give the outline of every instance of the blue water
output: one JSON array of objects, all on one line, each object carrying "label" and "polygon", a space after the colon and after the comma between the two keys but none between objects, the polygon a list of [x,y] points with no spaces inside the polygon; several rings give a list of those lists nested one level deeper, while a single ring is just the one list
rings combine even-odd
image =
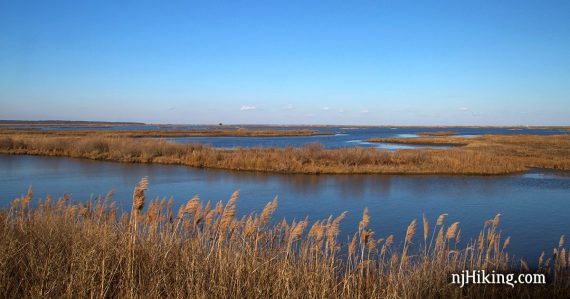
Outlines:
[{"label": "blue water", "polygon": [[[309,129],[324,132],[336,133],[333,135],[283,137],[199,137],[167,138],[165,139],[188,143],[193,142],[208,144],[214,147],[221,148],[250,147],[285,147],[289,146],[298,147],[310,142],[320,142],[323,148],[366,147],[393,150],[426,147],[421,145],[374,143],[365,141],[373,137],[417,137],[416,133],[421,132],[449,131],[457,133],[461,137],[472,137],[485,134],[501,134],[548,135],[569,134],[564,130],[551,128],[543,129],[519,127],[513,128],[468,128],[458,127],[432,128],[410,127],[353,127],[349,126],[331,127],[273,126],[255,126],[251,125],[243,126],[198,126],[194,125],[184,126],[152,125],[130,125],[128,126],[91,127],[36,127],[45,130],[172,130],[203,130],[211,128],[216,129],[226,129],[230,130],[243,128],[250,129],[283,130]],[[444,148],[442,146],[432,146],[428,147]]]},{"label": "blue water", "polygon": [[[367,142],[368,139],[374,137],[399,137],[403,138],[416,137],[418,132],[450,131],[456,133],[461,137],[472,137],[485,134],[505,134],[546,135],[569,134],[566,131],[557,129],[500,128],[415,128],[407,127],[403,128],[393,127],[375,127],[371,128],[353,127],[312,127],[311,129],[323,132],[332,132],[336,135],[298,136],[292,137],[198,137],[166,138],[169,140],[174,140],[180,142],[194,142],[207,144],[219,148],[252,147],[285,147],[289,146],[298,147],[310,142],[320,142],[323,148],[366,147],[392,150],[416,148],[422,147],[443,148],[443,146],[429,146],[402,144],[392,144]],[[301,127],[247,127],[258,129],[304,129]]]},{"label": "blue water", "polygon": [[[549,255],[563,233],[570,237],[570,222],[568,216],[570,209],[570,172],[534,170],[522,175],[501,176],[425,176],[369,175],[293,175],[201,169],[182,166],[130,164],[66,158],[0,155],[0,206],[6,207],[12,199],[25,193],[29,185],[33,185],[35,197],[56,196],[69,191],[73,200],[84,201],[91,195],[104,194],[108,191],[115,190],[115,199],[122,209],[130,209],[133,187],[141,177],[148,176],[150,181],[149,198],[162,197],[173,197],[176,206],[184,202],[197,193],[202,200],[227,200],[233,191],[240,189],[241,195],[237,203],[239,214],[244,215],[253,210],[260,211],[275,195],[279,195],[279,206],[273,219],[304,219],[307,215],[312,221],[349,211],[341,226],[341,241],[357,228],[364,207],[368,207],[371,215],[370,227],[376,232],[376,239],[393,233],[400,242],[411,219],[421,219],[424,212],[432,225],[439,214],[449,213],[446,224],[459,220],[463,241],[476,237],[485,220],[501,213],[501,227],[505,236],[511,236],[510,252],[535,262],[543,249]],[[414,242],[420,242],[419,230]]]}]

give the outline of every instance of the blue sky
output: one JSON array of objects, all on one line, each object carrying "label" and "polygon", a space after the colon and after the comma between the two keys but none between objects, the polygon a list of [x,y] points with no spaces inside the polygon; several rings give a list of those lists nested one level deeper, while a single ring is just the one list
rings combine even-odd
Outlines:
[{"label": "blue sky", "polygon": [[0,0],[0,119],[45,119],[135,121],[158,123],[223,123],[419,125],[570,125],[570,1],[244,1],[50,1]]}]

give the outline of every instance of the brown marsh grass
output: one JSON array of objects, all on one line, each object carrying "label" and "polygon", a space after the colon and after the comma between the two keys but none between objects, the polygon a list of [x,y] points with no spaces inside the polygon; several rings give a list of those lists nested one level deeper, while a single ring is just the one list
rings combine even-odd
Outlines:
[{"label": "brown marsh grass", "polygon": [[457,133],[449,131],[436,131],[434,132],[418,132],[417,134],[418,136],[427,137],[441,137],[457,135]]},{"label": "brown marsh grass", "polygon": [[198,167],[239,170],[290,173],[320,173],[339,174],[343,173],[420,174],[477,174],[490,175],[514,173],[524,171],[530,168],[546,168],[564,170],[570,170],[570,135],[543,136],[535,135],[488,135],[471,138],[444,137],[426,138],[377,139],[372,141],[398,142],[416,142],[463,145],[444,149],[426,148],[391,152],[368,148],[322,149],[319,143],[310,143],[300,148],[239,148],[231,150],[217,149],[199,143],[179,143],[156,139],[138,139],[118,137],[84,136],[59,136],[28,134],[7,134],[0,137],[0,154],[17,154],[61,156],[133,163],[155,163],[184,165]]},{"label": "brown marsh grass", "polygon": [[564,298],[570,290],[570,271],[563,236],[552,254],[542,254],[532,272],[547,274],[547,285],[472,285],[461,288],[450,283],[450,275],[467,269],[503,272],[530,272],[528,263],[512,257],[508,253],[509,238],[504,238],[499,226],[499,215],[484,222],[480,234],[469,241],[460,243],[461,233],[459,222],[447,224],[444,213],[432,222],[424,216],[419,224],[415,219],[407,226],[404,240],[396,240],[393,235],[378,236],[367,227],[371,216],[365,208],[357,231],[345,242],[339,241],[339,225],[345,213],[318,221],[300,220],[273,222],[271,216],[277,207],[276,197],[260,212],[237,218],[235,209],[239,194],[235,192],[227,202],[203,203],[195,196],[177,209],[166,199],[147,200],[144,195],[149,182],[144,178],[134,189],[132,211],[121,213],[111,201],[112,194],[82,203],[71,203],[67,194],[56,200],[48,197],[33,205],[31,187],[26,195],[13,201],[10,207],[0,212],[0,297],[5,298],[545,298]]}]

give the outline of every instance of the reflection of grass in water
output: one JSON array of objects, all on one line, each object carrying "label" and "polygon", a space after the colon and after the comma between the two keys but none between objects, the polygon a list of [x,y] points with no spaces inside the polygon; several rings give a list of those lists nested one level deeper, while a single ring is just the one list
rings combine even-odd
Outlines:
[{"label": "reflection of grass in water", "polygon": [[369,138],[368,141],[371,142],[391,143],[402,144],[428,145],[438,145],[459,146],[463,146],[469,144],[469,140],[462,138],[433,137],[403,137],[389,138],[391,137],[383,138]]},{"label": "reflection of grass in water", "polygon": [[570,178],[570,171],[563,171],[549,170],[541,169],[539,173],[532,171],[528,172],[523,175],[523,177],[533,178],[540,179],[566,179]]},{"label": "reflection of grass in water", "polygon": [[418,136],[427,137],[441,137],[457,135],[457,133],[456,132],[446,131],[435,131],[431,132],[418,132],[417,134]]},{"label": "reflection of grass in water", "polygon": [[548,274],[550,286],[475,285],[464,288],[449,284],[450,275],[466,269],[494,271],[529,271],[526,263],[512,258],[507,253],[509,238],[503,238],[499,228],[499,215],[485,223],[480,234],[463,247],[459,247],[461,232],[459,223],[445,224],[445,213],[431,223],[427,218],[412,221],[406,230],[405,238],[399,242],[392,236],[376,236],[368,227],[370,216],[365,209],[357,231],[346,244],[338,242],[339,224],[345,214],[310,223],[307,219],[289,222],[284,220],[273,227],[268,224],[271,216],[277,207],[277,199],[272,201],[258,214],[236,219],[235,206],[238,196],[236,191],[227,203],[203,203],[195,196],[177,210],[172,209],[171,201],[145,199],[147,182],[145,178],[134,188],[132,212],[116,216],[117,208],[109,201],[112,195],[82,204],[70,204],[65,195],[58,200],[45,199],[35,208],[30,207],[32,192],[12,202],[11,209],[0,212],[0,251],[0,293],[2,297],[130,297],[161,298],[166,297],[191,298],[355,298],[372,297],[395,298],[464,298],[523,297],[531,298],[558,297],[570,291],[569,269],[563,237],[551,257],[540,256],[538,266],[533,272]]},{"label": "reflection of grass in water", "polygon": [[215,149],[198,143],[184,144],[162,140],[117,137],[85,136],[58,136],[22,133],[4,133],[0,140],[0,153],[62,156],[135,163],[151,163],[174,164],[211,168],[290,173],[339,173],[426,174],[503,174],[519,172],[532,167],[570,170],[570,135],[541,136],[533,135],[487,135],[470,138],[439,137],[397,138],[370,138],[368,142],[398,143],[417,145],[455,146],[445,149],[428,148],[399,150],[395,152],[382,151],[372,148],[355,148],[323,149],[319,143],[307,143],[304,147],[270,148],[237,148],[230,150]]}]

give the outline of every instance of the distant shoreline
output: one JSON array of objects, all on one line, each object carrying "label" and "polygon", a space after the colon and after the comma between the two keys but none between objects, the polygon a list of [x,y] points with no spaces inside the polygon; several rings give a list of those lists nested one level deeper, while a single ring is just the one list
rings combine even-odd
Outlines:
[{"label": "distant shoreline", "polygon": [[0,120],[0,126],[16,125],[19,126],[31,125],[40,126],[50,126],[67,125],[65,126],[74,125],[84,126],[95,125],[145,125],[145,123],[135,122],[119,122],[97,121],[75,121],[53,120],[40,120],[36,121],[20,120]]},{"label": "distant shoreline", "polygon": [[10,129],[0,129],[0,135],[23,134],[38,136],[81,137],[86,136],[138,138],[171,138],[194,137],[283,137],[306,136],[336,135],[334,132],[321,132],[313,130],[261,130],[239,129],[228,129],[222,130],[218,129],[196,130],[39,130],[38,128]]},{"label": "distant shoreline", "polygon": [[211,128],[238,127],[280,127],[284,128],[293,127],[322,128],[336,128],[340,127],[353,128],[487,128],[540,129],[555,129],[570,130],[570,125],[563,126],[557,125],[532,125],[528,126],[524,125],[502,125],[498,126],[494,125],[395,125],[365,125],[337,124],[247,124],[201,124],[197,123],[181,124],[155,123],[129,122],[93,121],[75,121],[53,120],[39,120],[35,121],[21,120],[0,120],[0,126],[52,126],[54,127],[61,126],[126,126],[130,125],[143,126],[174,127],[195,126],[201,126]]}]

